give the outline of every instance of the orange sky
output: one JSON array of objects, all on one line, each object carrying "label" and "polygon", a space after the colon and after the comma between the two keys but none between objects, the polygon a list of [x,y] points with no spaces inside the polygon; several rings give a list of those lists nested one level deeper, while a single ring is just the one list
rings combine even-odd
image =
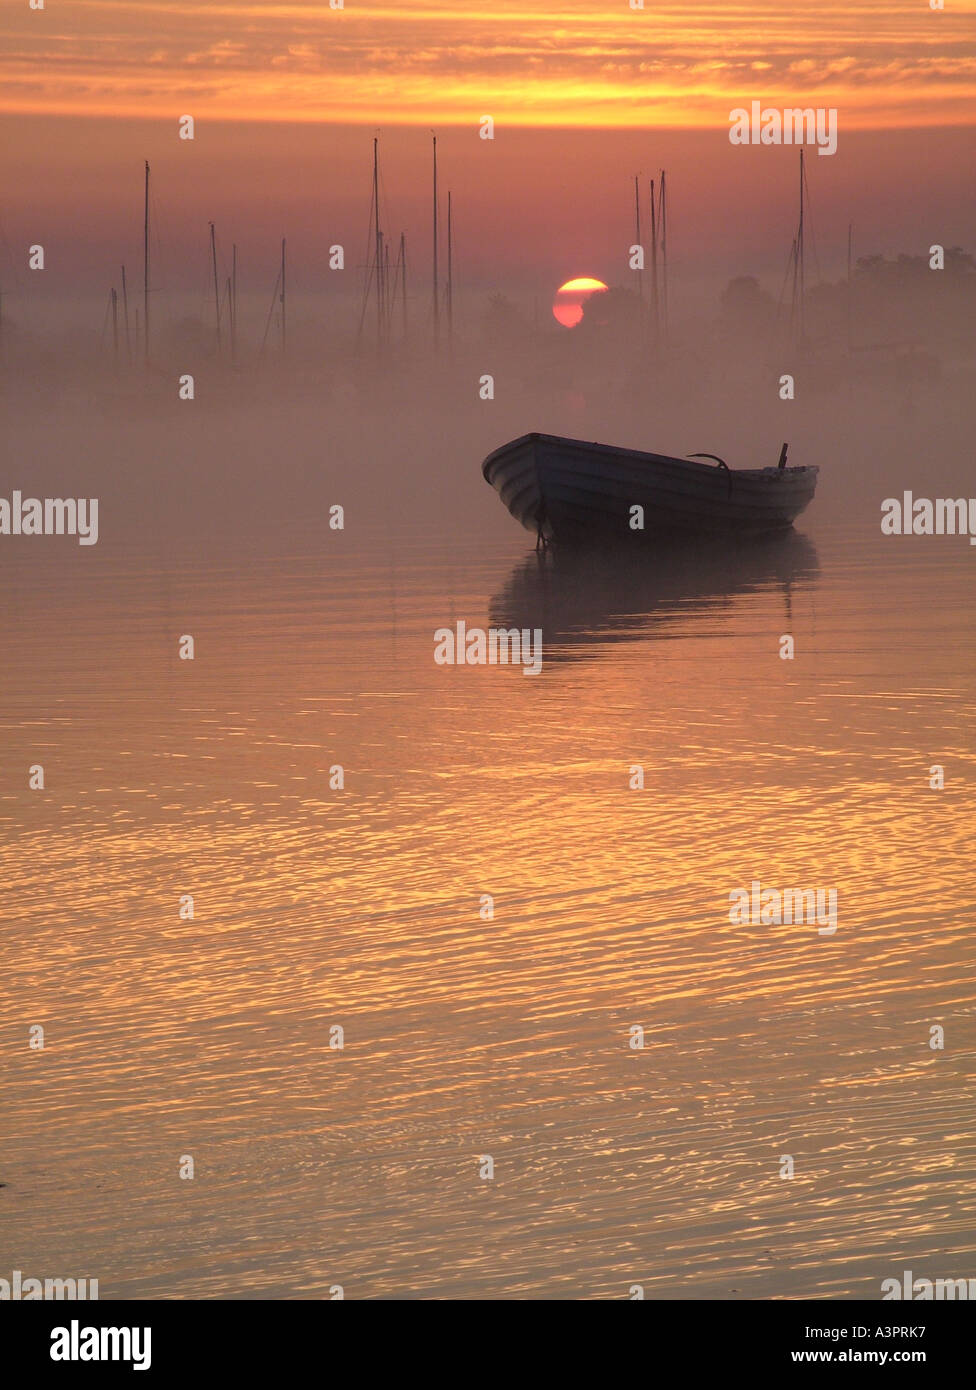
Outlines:
[{"label": "orange sky", "polygon": [[9,112],[133,117],[336,121],[386,125],[475,123],[485,113],[503,123],[545,126],[725,126],[730,108],[756,98],[772,105],[837,106],[841,129],[974,123],[976,115],[976,0],[945,0],[945,11],[931,11],[927,0],[817,0],[799,5],[780,0],[646,0],[646,10],[630,10],[628,0],[485,0],[423,0],[395,5],[378,0],[345,0],[342,11],[320,3],[274,4],[253,0],[206,4],[177,0],[47,0],[43,10],[31,10],[26,0],[6,0],[0,10],[0,109]]},{"label": "orange sky", "polygon": [[[633,185],[669,168],[673,270],[676,280],[758,273],[776,293],[796,216],[796,150],[732,146],[728,111],[756,99],[770,106],[836,106],[839,150],[808,162],[813,226],[827,274],[844,271],[848,224],[854,222],[857,253],[924,252],[932,242],[971,246],[976,204],[972,173],[976,116],[976,0],[946,0],[947,12],[932,12],[926,0],[753,0],[646,0],[647,10],[632,11],[627,0],[413,0],[345,0],[341,12],[321,3],[271,4],[253,0],[44,0],[44,10],[30,10],[27,0],[0,0],[0,103],[6,136],[0,147],[0,282],[13,312],[18,289],[33,302],[95,284],[141,257],[143,160],[153,166],[155,275],[161,287],[207,284],[210,221],[217,223],[220,254],[237,241],[246,272],[266,276],[285,234],[294,257],[293,286],[335,294],[326,248],[339,241],[362,263],[371,188],[371,136],[380,131],[383,220],[392,236],[404,230],[419,285],[430,272],[430,134],[437,127],[443,189],[453,189],[458,283],[550,298],[560,282],[582,273],[625,284],[633,234]],[[22,248],[40,240],[50,249],[43,282],[24,272]],[[178,118],[188,113],[198,122],[193,143],[178,140]],[[489,113],[497,123],[494,143],[477,139],[478,120]]]}]

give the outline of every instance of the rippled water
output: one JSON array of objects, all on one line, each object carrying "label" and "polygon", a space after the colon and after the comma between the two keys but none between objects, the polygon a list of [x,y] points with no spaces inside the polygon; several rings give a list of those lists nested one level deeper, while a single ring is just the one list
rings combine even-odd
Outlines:
[{"label": "rippled water", "polygon": [[[886,538],[812,526],[807,536],[707,564],[669,559],[650,566],[533,556],[522,533],[474,546],[432,535],[402,549],[302,547],[242,564],[189,554],[150,564],[141,557],[5,552],[0,792],[3,892],[0,1273],[99,1277],[103,1297],[259,1296],[346,1297],[623,1297],[639,1282],[648,1297],[876,1296],[889,1275],[976,1276],[976,944],[972,858],[976,668],[972,549],[956,538]],[[543,672],[435,665],[433,631],[456,622],[543,627]],[[839,927],[732,925],[728,894],[758,878],[766,887],[836,887]],[[28,766],[44,764],[46,789],[28,790]],[[182,633],[195,636],[195,661],[177,659]],[[32,1024],[46,1029],[44,1051],[27,1047]],[[929,788],[932,764],[945,765],[945,790]],[[945,1026],[945,1050],[929,1048],[931,1025]],[[784,633],[795,636],[795,660],[779,659]],[[185,893],[195,897],[193,921],[178,914]]]}]

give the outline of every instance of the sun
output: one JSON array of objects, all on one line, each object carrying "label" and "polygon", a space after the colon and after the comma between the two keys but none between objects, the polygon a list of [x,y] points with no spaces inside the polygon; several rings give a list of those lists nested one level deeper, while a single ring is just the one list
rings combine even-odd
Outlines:
[{"label": "sun", "polygon": [[583,276],[568,280],[557,290],[552,307],[553,315],[560,324],[568,328],[575,327],[583,318],[583,305],[593,294],[607,292],[608,286],[597,278]]}]

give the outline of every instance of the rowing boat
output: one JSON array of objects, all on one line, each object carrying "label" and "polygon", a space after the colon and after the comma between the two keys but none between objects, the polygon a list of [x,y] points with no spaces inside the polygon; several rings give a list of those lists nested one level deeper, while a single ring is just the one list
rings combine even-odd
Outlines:
[{"label": "rowing boat", "polygon": [[544,545],[552,541],[624,540],[630,537],[699,534],[753,535],[787,529],[810,502],[817,484],[817,466],[786,467],[786,444],[777,466],[754,469],[732,469],[714,454],[679,458],[539,433],[523,435],[493,451],[482,463],[483,476],[495,489],[512,515]]}]

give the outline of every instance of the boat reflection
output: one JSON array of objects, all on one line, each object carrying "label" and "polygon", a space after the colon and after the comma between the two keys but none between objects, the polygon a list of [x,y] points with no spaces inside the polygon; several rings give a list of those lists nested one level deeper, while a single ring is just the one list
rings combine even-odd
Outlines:
[{"label": "boat reflection", "polygon": [[605,644],[650,637],[675,637],[680,627],[696,615],[731,610],[739,597],[765,589],[782,595],[786,627],[792,618],[791,604],[794,591],[816,583],[820,573],[816,547],[807,537],[792,531],[738,545],[709,546],[692,542],[616,553],[574,548],[532,554],[514,568],[504,588],[489,601],[491,626],[510,628],[541,628],[547,661],[596,656]]}]

